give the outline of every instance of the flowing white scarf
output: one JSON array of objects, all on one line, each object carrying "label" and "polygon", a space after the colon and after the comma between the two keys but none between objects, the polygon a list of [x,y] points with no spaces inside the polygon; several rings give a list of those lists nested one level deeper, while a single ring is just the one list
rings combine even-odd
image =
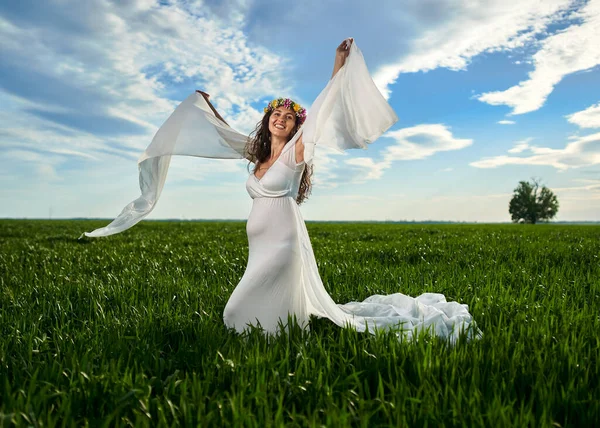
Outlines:
[{"label": "flowing white scarf", "polygon": [[[179,155],[223,159],[244,159],[247,136],[236,131],[218,118],[200,93],[194,92],[180,104],[156,133],[151,143],[138,160],[139,180],[142,195],[125,207],[115,220],[108,225],[90,232],[85,232],[80,236],[96,237],[112,235],[130,228],[147,216],[156,205],[164,185],[172,155]],[[304,158],[308,165],[312,164],[315,145],[327,146],[341,151],[353,148],[366,148],[399,119],[376,87],[367,69],[363,56],[356,43],[352,43],[344,65],[329,82],[314,102],[303,126],[294,136],[292,140],[298,139],[302,134],[305,147]]]}]

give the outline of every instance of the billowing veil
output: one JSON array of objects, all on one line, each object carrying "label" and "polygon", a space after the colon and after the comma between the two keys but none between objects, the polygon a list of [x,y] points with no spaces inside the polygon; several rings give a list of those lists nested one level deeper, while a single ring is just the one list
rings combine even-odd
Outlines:
[{"label": "billowing veil", "polygon": [[[156,205],[164,185],[172,155],[179,155],[221,159],[241,159],[245,157],[244,149],[248,137],[236,131],[217,116],[202,94],[196,91],[185,99],[158,130],[151,143],[138,160],[140,196],[125,207],[115,220],[108,225],[90,232],[85,232],[80,236],[96,237],[107,236],[121,232],[133,226],[147,216]],[[291,141],[298,139],[302,133],[305,147],[304,159],[308,165],[312,164],[315,145],[329,146],[341,151],[352,148],[366,148],[367,144],[374,141],[399,119],[378,90],[371,78],[359,48],[352,42],[345,64],[328,83],[312,105],[304,124]]]}]

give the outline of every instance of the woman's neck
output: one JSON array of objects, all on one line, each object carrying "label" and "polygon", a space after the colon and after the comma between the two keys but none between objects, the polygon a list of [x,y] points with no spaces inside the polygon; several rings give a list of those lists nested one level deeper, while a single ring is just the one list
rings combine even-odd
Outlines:
[{"label": "woman's neck", "polygon": [[277,157],[285,145],[288,139],[279,137],[272,136],[271,143],[271,158]]}]

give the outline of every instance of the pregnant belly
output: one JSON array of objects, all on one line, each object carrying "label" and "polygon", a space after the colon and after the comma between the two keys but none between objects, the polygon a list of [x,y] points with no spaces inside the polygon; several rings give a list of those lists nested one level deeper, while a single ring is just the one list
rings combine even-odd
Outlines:
[{"label": "pregnant belly", "polygon": [[293,206],[295,202],[292,198],[285,197],[283,198],[258,198],[254,199],[252,209],[247,222],[246,229],[248,237],[250,257],[256,251],[263,251],[267,249],[273,250],[286,248],[295,251],[297,242],[297,235]]}]

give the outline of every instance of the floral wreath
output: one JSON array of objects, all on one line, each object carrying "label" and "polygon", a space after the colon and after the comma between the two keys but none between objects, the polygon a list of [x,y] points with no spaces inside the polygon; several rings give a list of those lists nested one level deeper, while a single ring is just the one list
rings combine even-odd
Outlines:
[{"label": "floral wreath", "polygon": [[299,121],[300,126],[306,119],[306,109],[299,104],[288,98],[278,98],[271,101],[268,106],[264,108],[264,112],[266,113],[278,107],[282,106],[290,109],[294,111]]}]

